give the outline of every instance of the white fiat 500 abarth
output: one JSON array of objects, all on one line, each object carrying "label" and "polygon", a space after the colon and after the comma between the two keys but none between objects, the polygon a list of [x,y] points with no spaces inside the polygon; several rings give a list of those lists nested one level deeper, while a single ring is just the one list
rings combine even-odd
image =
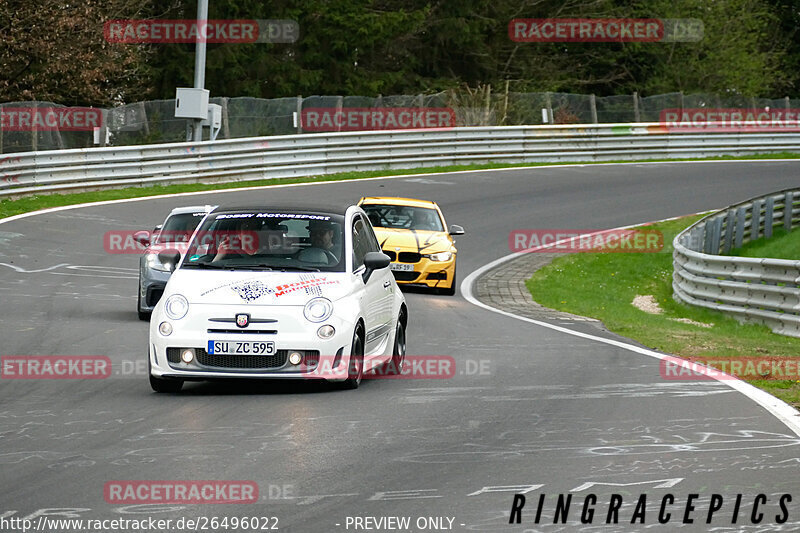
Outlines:
[{"label": "white fiat 500 abarth", "polygon": [[389,268],[390,258],[382,253],[366,213],[358,206],[330,208],[260,206],[253,208],[216,208],[201,221],[183,257],[178,250],[163,250],[158,260],[175,267],[163,294],[152,312],[148,356],[151,387],[158,392],[178,392],[185,381],[238,378],[311,379],[339,382],[345,388],[358,388],[364,373],[382,365],[400,373],[406,350],[407,306]]}]

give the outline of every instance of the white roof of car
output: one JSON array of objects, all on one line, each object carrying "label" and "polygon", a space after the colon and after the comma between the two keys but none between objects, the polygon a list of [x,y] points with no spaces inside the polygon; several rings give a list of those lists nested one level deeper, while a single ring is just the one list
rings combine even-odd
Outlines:
[{"label": "white roof of car", "polygon": [[206,205],[201,205],[199,206],[190,206],[174,208],[170,213],[170,215],[183,214],[201,212],[206,212],[206,214],[218,206]]}]

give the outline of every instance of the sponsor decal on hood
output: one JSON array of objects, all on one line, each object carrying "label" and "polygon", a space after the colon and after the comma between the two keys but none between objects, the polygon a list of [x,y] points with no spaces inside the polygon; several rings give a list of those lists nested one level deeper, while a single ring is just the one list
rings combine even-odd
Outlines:
[{"label": "sponsor decal on hood", "polygon": [[340,280],[332,276],[305,273],[299,274],[282,275],[277,281],[268,281],[258,278],[252,278],[233,281],[201,292],[199,296],[204,297],[216,291],[223,290],[231,291],[245,302],[253,302],[268,295],[275,299],[279,299],[286,295],[300,296],[304,299],[321,296],[325,293],[324,288],[333,285],[340,285]]}]

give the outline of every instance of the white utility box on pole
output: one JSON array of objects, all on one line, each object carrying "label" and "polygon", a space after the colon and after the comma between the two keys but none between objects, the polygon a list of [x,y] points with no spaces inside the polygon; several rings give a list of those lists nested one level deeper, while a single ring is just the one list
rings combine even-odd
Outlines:
[{"label": "white utility box on pole", "polygon": [[208,126],[210,129],[210,140],[215,141],[220,130],[222,122],[222,106],[215,104],[209,104],[208,109],[207,118],[201,122],[201,126]]},{"label": "white utility box on pole", "polygon": [[207,120],[209,111],[209,90],[193,88],[176,88],[175,118],[182,118],[200,120]]}]

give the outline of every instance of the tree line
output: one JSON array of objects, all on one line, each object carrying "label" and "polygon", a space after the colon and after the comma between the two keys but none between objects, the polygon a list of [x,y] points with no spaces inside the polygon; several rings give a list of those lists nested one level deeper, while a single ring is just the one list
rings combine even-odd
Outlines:
[{"label": "tree line", "polygon": [[[796,95],[800,77],[800,6],[791,0],[442,0],[209,0],[209,19],[289,19],[299,23],[299,37],[294,43],[207,44],[206,86],[213,96],[248,96],[266,98],[319,94],[365,95],[414,94],[485,85],[508,86],[516,92],[550,91],[605,95],[638,93],[644,95],[682,91],[725,95],[777,97]],[[175,87],[191,87],[194,73],[194,44],[128,44],[109,42],[103,32],[104,22],[119,19],[194,19],[197,2],[182,0],[83,0],[71,4],[58,0],[1,0],[0,5],[0,102],[35,100],[71,105],[109,106],[141,100],[174,98]],[[704,35],[699,42],[553,43],[514,42],[508,35],[508,22],[517,18],[622,18],[694,18],[703,21]]]}]

